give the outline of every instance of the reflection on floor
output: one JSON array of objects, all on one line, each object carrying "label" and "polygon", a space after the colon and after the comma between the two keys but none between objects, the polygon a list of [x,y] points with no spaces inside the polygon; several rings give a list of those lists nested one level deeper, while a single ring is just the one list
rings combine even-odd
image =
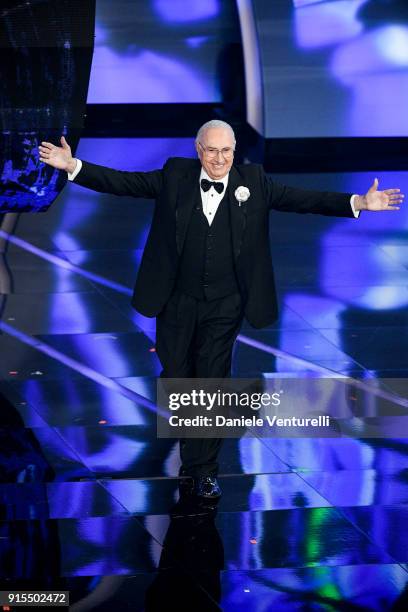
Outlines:
[{"label": "reflection on floor", "polygon": [[[397,438],[257,438],[225,439],[220,458],[223,496],[217,508],[179,508],[177,491],[179,459],[176,439],[156,439],[156,419],[150,408],[160,367],[155,351],[155,323],[131,310],[129,299],[153,210],[152,202],[101,195],[69,183],[47,214],[21,215],[0,262],[1,289],[0,384],[2,415],[0,449],[0,548],[1,589],[63,589],[71,592],[72,610],[260,610],[403,610],[407,605],[408,549],[406,534],[408,492],[406,427]],[[272,213],[270,222],[272,251],[281,306],[281,319],[268,329],[255,330],[245,323],[234,353],[234,375],[272,377],[340,374],[378,382],[378,386],[397,383],[399,396],[406,397],[408,365],[408,247],[406,243],[407,212],[362,215],[359,220]],[[116,168],[145,170],[160,167],[168,156],[193,156],[192,140],[88,140],[83,140],[76,156]],[[374,178],[368,174],[275,177],[290,184],[361,194]],[[407,173],[379,175],[382,187],[406,184]]]}]

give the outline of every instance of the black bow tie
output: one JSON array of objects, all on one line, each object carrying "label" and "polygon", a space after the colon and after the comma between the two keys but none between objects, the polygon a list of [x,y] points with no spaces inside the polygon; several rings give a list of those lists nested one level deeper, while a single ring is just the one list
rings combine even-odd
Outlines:
[{"label": "black bow tie", "polygon": [[218,193],[220,194],[223,192],[224,188],[224,184],[221,182],[210,181],[204,178],[202,179],[201,180],[201,188],[202,188],[204,192],[206,192],[213,186]]}]

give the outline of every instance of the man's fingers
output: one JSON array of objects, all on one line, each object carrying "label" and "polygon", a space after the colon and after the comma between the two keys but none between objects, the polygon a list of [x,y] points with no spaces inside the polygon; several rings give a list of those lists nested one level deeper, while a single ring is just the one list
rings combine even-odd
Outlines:
[{"label": "man's fingers", "polygon": [[40,152],[40,159],[49,159],[51,157],[51,153],[47,152]]},{"label": "man's fingers", "polygon": [[377,191],[378,185],[379,183],[378,178],[375,178],[373,185],[370,187],[369,192],[371,193]]},{"label": "man's fingers", "polygon": [[388,195],[394,194],[396,193],[400,193],[400,189],[386,189],[388,190],[384,190],[384,194],[385,193]]},{"label": "man's fingers", "polygon": [[53,148],[57,148],[52,143],[46,142],[42,142],[40,146],[41,149],[41,146],[47,149],[52,150]]}]

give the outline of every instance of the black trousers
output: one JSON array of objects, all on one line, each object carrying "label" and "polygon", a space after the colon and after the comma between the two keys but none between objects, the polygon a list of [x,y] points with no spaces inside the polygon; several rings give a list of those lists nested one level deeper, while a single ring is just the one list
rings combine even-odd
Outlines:
[{"label": "black trousers", "polygon": [[[210,301],[197,299],[178,290],[175,290],[164,308],[156,318],[156,352],[163,368],[160,376],[167,378],[230,378],[233,346],[240,329],[243,318],[243,307],[241,295],[236,293]],[[180,448],[181,466],[179,475],[197,476],[202,475],[218,475],[218,467],[217,458],[223,439],[180,438]]]}]

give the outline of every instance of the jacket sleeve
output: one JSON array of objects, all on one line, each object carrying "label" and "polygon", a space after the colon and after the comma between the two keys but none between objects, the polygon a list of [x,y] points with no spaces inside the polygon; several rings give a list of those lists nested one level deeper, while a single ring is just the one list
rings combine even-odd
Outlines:
[{"label": "jacket sleeve", "polygon": [[268,208],[284,212],[309,213],[331,216],[346,217],[355,218],[351,205],[351,198],[353,194],[336,192],[308,190],[304,189],[291,187],[280,183],[269,178],[262,168],[261,173],[261,180],[263,185],[264,195]]},{"label": "jacket sleeve", "polygon": [[122,196],[129,196],[149,198],[156,198],[162,189],[163,175],[162,177],[163,170],[155,170],[147,172],[127,171],[113,169],[82,160],[82,168],[72,182],[95,191]]}]

